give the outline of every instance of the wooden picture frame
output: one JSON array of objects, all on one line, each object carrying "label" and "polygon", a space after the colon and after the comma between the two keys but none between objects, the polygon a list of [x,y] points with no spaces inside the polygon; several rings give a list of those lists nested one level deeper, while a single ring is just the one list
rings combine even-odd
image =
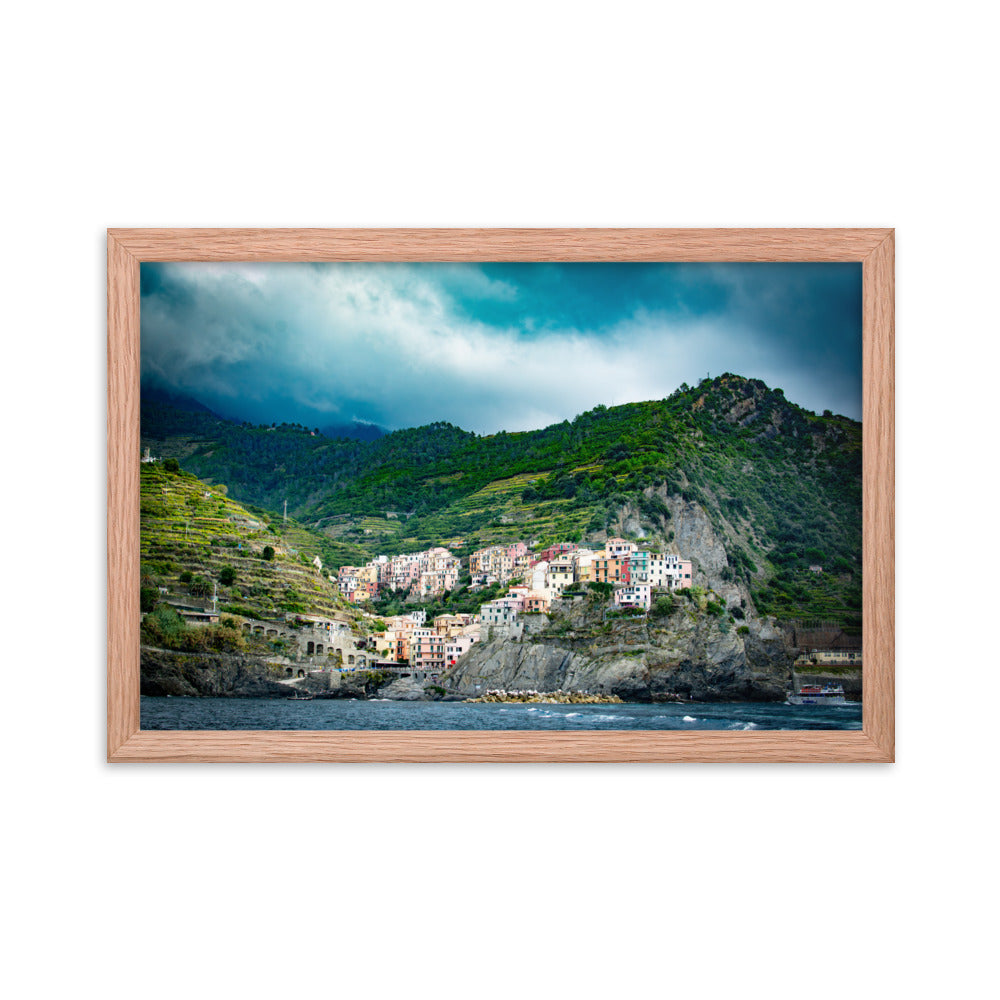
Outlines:
[{"label": "wooden picture frame", "polygon": [[[552,761],[601,762],[890,762],[894,760],[894,230],[885,229],[108,229],[108,318],[108,573],[107,758],[109,762],[543,762]],[[494,261],[861,262],[863,266],[863,728],[859,731],[591,731],[140,731],[139,604],[139,373],[140,263],[149,261]]]}]

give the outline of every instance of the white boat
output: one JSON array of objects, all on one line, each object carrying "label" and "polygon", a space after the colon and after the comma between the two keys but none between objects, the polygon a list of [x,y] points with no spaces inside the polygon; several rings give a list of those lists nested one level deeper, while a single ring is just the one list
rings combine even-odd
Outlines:
[{"label": "white boat", "polygon": [[844,705],[848,704],[842,685],[827,684],[822,686],[818,685],[801,685],[799,692],[789,695],[788,703],[792,705]]}]

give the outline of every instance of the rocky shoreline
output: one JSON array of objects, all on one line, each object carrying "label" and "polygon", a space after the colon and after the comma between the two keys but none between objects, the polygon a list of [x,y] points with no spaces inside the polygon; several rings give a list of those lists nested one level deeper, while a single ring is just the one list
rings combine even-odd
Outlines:
[{"label": "rocky shoreline", "polygon": [[554,603],[552,615],[525,622],[516,632],[495,628],[440,678],[442,687],[476,698],[485,690],[575,690],[594,695],[614,695],[626,702],[686,701],[784,701],[793,685],[792,668],[796,654],[788,633],[773,620],[748,617],[737,626],[692,600],[677,600],[669,615],[609,619],[601,602],[590,598]]},{"label": "rocky shoreline", "polygon": [[[141,694],[151,696],[311,699],[375,699],[397,701],[531,702],[557,704],[732,702],[783,702],[796,684],[819,678],[823,670],[815,668],[807,675],[792,672],[797,651],[791,644],[789,632],[770,619],[749,618],[737,628],[690,602],[679,602],[668,618],[606,619],[598,602],[558,602],[554,616],[542,616],[513,634],[499,629],[487,635],[435,682],[368,671],[349,673],[294,664],[295,678],[288,666],[251,654],[180,652],[144,646],[140,649]],[[861,700],[861,670],[854,675],[837,674],[849,700]]]},{"label": "rocky shoreline", "polygon": [[616,695],[595,694],[578,691],[559,691],[541,693],[537,691],[508,690],[488,690],[484,695],[464,699],[471,703],[522,703],[555,704],[622,704],[622,699]]}]

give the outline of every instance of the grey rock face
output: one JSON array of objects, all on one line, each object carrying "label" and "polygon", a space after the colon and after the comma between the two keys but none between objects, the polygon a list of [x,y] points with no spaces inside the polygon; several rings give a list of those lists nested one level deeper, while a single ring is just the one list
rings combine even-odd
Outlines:
[{"label": "grey rock face", "polygon": [[584,606],[557,603],[557,625],[520,640],[501,637],[474,646],[442,679],[440,684],[450,690],[470,697],[492,688],[547,691],[563,690],[617,695],[625,700],[783,700],[790,688],[793,653],[783,633],[766,622],[750,621],[745,634],[684,602],[667,620],[619,619],[604,621],[601,609],[593,600]]},{"label": "grey rock face", "polygon": [[379,688],[377,694],[377,698],[386,698],[391,700],[408,701],[425,700],[424,682],[410,678],[399,677],[384,686]]},{"label": "grey rock face", "polygon": [[295,693],[286,685],[278,683],[265,665],[251,657],[218,653],[210,654],[183,653],[142,647],[140,658],[140,689],[142,694],[151,695],[238,697],[290,697]]},{"label": "grey rock face", "polygon": [[[728,606],[753,607],[751,596],[744,583],[725,579],[721,575],[728,565],[725,540],[719,533],[702,504],[669,493],[666,484],[646,491],[646,496],[656,496],[663,500],[670,512],[670,518],[648,518],[635,506],[627,503],[621,510],[618,521],[621,531],[628,535],[646,540],[662,551],[676,554],[692,561],[694,569],[693,582],[714,590]],[[733,542],[741,532],[727,523],[726,530],[729,541]]]}]

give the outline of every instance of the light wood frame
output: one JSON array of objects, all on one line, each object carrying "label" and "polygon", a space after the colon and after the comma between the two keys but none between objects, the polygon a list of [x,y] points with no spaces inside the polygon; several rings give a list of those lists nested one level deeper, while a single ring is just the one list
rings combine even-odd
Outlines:
[{"label": "light wood frame", "polygon": [[[894,230],[881,229],[109,229],[108,234],[108,511],[107,760],[113,762],[428,762],[667,762],[890,762],[894,760]],[[140,731],[139,606],[139,263],[148,261],[485,261],[862,262],[863,268],[863,727],[861,731],[667,732],[347,731]]]}]

